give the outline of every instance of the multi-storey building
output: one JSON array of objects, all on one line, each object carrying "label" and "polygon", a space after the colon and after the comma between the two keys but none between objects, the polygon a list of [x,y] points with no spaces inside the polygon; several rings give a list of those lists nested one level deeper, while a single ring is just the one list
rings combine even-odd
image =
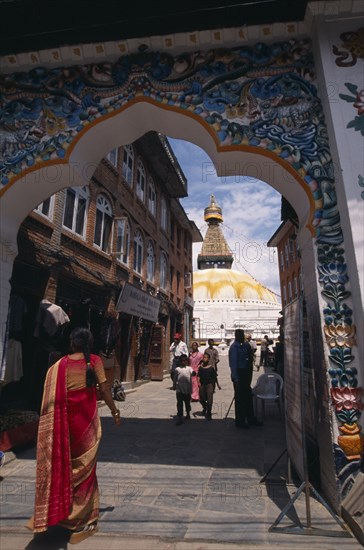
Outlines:
[{"label": "multi-storey building", "polygon": [[[187,181],[166,138],[155,132],[150,132],[135,142],[110,151],[97,167],[84,167],[92,172],[88,186],[67,188],[50,197],[31,212],[21,226],[18,237],[19,253],[12,276],[12,294],[24,299],[26,311],[21,337],[23,352],[24,389],[33,386],[38,406],[45,372],[56,351],[63,352],[70,329],[78,325],[88,326],[94,334],[95,352],[104,354],[105,366],[110,368],[109,378],[116,377],[132,382],[145,378],[161,379],[169,364],[169,344],[174,331],[182,332],[184,339],[188,342],[191,336],[193,311],[192,281],[192,242],[203,240],[194,223],[188,219],[178,199],[187,196]],[[65,324],[66,330],[52,338],[38,331],[35,338],[34,328],[39,318],[39,304],[44,299],[60,307],[71,320]],[[157,318],[151,321],[147,314],[134,315],[127,309],[117,311],[120,293],[126,284],[133,286],[134,295],[141,299],[152,298],[157,306]]]},{"label": "multi-storey building", "polygon": [[297,216],[287,200],[282,198],[281,218],[282,222],[268,242],[266,246],[277,248],[279,264],[279,274],[282,302],[283,308],[297,298],[302,293],[303,287],[301,269],[300,252],[297,240],[297,233],[298,221]]}]

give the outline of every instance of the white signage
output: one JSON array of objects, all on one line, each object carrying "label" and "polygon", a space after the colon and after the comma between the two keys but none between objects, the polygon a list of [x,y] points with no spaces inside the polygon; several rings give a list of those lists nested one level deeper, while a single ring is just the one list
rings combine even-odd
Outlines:
[{"label": "white signage", "polygon": [[161,302],[157,299],[153,297],[141,290],[126,282],[121,292],[116,305],[116,311],[122,312],[154,322],[158,321],[158,315]]},{"label": "white signage", "polygon": [[299,300],[295,300],[284,308],[284,372],[285,394],[285,410],[287,450],[290,458],[301,480],[305,481],[305,458],[304,454],[305,444],[303,439],[305,436],[304,431],[302,407],[303,391],[302,382],[301,347],[300,306]]}]

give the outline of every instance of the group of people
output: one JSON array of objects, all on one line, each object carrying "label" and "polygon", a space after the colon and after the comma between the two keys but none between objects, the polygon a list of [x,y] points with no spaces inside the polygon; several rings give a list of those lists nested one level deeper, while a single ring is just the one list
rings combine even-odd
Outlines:
[{"label": "group of people", "polygon": [[[177,408],[177,415],[176,424],[181,426],[183,419],[183,410],[185,406],[186,418],[190,420],[191,400],[199,401],[202,406],[203,413],[208,420],[212,420],[213,395],[218,384],[217,373],[217,365],[219,361],[219,355],[212,339],[208,340],[208,346],[203,354],[198,349],[198,342],[193,342],[190,354],[186,354],[187,346],[181,339],[181,335],[177,333],[170,348],[172,354],[171,375],[173,383],[172,389],[176,390]],[[254,414],[253,397],[251,386],[256,349],[250,335],[246,339],[243,329],[236,329],[235,334],[235,339],[229,349],[229,364],[234,390],[235,412],[235,427],[247,429],[251,426],[263,426],[262,422],[258,420]]]},{"label": "group of people", "polygon": [[202,407],[202,411],[207,420],[212,420],[212,414],[213,396],[216,386],[220,388],[218,381],[217,370],[217,366],[219,362],[219,356],[218,351],[214,346],[214,339],[208,339],[208,346],[203,353],[199,351],[199,347],[197,342],[192,342],[190,354],[186,344],[183,342],[181,334],[175,333],[173,342],[170,347],[170,351],[172,356],[171,369],[172,389],[176,391],[177,407],[177,414],[176,425],[181,425],[183,420],[183,410],[185,407],[186,415],[186,420],[190,419],[191,401],[199,401]]},{"label": "group of people", "polygon": [[260,357],[259,362],[256,366],[257,343],[252,338],[250,334],[245,337],[252,349],[252,357],[253,369],[255,365],[258,372],[262,366],[263,367],[272,366],[272,371],[279,373],[283,377],[284,350],[282,337],[278,336],[277,342],[276,342],[272,351],[269,347],[273,345],[273,340],[269,338],[267,334],[262,338],[260,345]]},{"label": "group of people", "polygon": [[[35,533],[40,533],[55,525],[69,529],[71,545],[80,542],[98,531],[99,505],[99,494],[96,473],[97,454],[101,435],[101,425],[98,413],[96,386],[110,411],[116,426],[121,425],[120,412],[115,404],[108,386],[102,361],[98,355],[92,354],[93,340],[91,332],[85,328],[75,328],[70,336],[70,352],[50,367],[45,380],[37,443],[36,487],[34,514],[26,526]],[[180,334],[175,334],[171,350],[172,356],[171,375],[177,399],[177,424],[182,423],[184,406],[189,419],[191,408],[191,400],[200,401],[204,415],[209,421],[212,417],[213,394],[218,383],[218,372],[219,355],[213,340],[208,340],[208,346],[202,354],[199,350],[197,342],[193,342],[190,353]],[[235,410],[235,425],[240,428],[263,425],[254,417],[251,388],[253,357],[252,347],[244,338],[244,330],[236,329],[235,340],[229,350],[229,363],[234,390]]]}]

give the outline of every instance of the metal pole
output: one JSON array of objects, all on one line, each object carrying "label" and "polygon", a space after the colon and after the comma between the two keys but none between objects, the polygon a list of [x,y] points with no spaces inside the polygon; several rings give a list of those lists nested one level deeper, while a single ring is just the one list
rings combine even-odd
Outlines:
[{"label": "metal pole", "polygon": [[303,320],[303,298],[301,294],[299,301],[299,335],[300,357],[300,375],[301,397],[301,427],[303,436],[302,439],[302,444],[303,464],[305,488],[305,495],[306,511],[307,525],[308,529],[312,527],[310,504],[310,487],[308,471],[307,458],[305,424],[305,409],[304,388],[304,378],[303,373],[304,363]]},{"label": "metal pole", "polygon": [[227,412],[225,416],[225,419],[228,417],[230,410],[235,399],[235,396],[233,397]]}]

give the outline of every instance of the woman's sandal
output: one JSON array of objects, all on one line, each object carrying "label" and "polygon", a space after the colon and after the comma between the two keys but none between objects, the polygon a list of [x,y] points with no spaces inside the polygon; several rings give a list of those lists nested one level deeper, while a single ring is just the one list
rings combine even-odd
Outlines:
[{"label": "woman's sandal", "polygon": [[98,527],[96,521],[95,523],[89,524],[85,526],[82,530],[73,532],[68,542],[71,544],[76,544],[84,540],[89,537],[98,532]]}]

